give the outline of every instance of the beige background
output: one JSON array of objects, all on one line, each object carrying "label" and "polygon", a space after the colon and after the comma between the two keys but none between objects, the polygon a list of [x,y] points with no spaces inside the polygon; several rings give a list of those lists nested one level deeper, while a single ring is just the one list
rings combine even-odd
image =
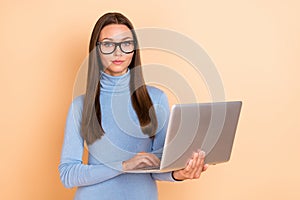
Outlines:
[{"label": "beige background", "polygon": [[[78,70],[87,53],[89,39],[92,28],[99,16],[108,11],[120,11],[130,18],[137,28],[153,26],[172,29],[188,36],[202,46],[214,61],[223,81],[227,100],[243,100],[244,104],[232,155],[231,162],[212,167],[198,180],[179,183],[159,183],[159,199],[208,199],[212,200],[223,199],[237,200],[244,199],[300,199],[299,184],[300,177],[299,142],[300,86],[299,82],[300,22],[300,3],[295,0],[246,0],[208,1],[189,0],[185,1],[130,1],[84,1],[58,0],[40,1],[36,0],[20,1],[0,0],[0,48],[1,132],[0,199],[72,199],[75,190],[65,189],[60,182],[57,167],[59,162],[66,115],[72,98],[73,85]],[[175,62],[166,55],[155,61],[163,61],[180,69],[180,62]],[[203,95],[199,95],[200,100],[208,100],[207,91],[203,90]],[[149,52],[144,57],[145,63],[152,62]]]}]

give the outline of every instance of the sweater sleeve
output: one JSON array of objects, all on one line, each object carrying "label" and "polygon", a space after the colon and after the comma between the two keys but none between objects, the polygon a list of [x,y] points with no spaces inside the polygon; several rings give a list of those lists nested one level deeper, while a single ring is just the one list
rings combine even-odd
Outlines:
[{"label": "sweater sleeve", "polygon": [[83,104],[83,96],[80,96],[73,101],[69,110],[66,123],[64,140],[62,150],[61,159],[58,169],[59,167],[60,178],[65,187],[70,188],[78,186],[83,186],[95,184],[99,183],[117,176],[122,173],[122,162],[110,163],[110,167],[102,164],[96,165],[89,165],[83,164],[82,159],[83,152],[84,148],[84,141],[81,136],[80,132],[81,128],[81,120]]},{"label": "sweater sleeve", "polygon": [[[152,153],[156,154],[160,159],[161,157],[164,145],[166,133],[168,125],[168,123],[170,112],[168,100],[167,96],[162,91],[158,105],[156,105],[156,110],[157,116],[159,123],[158,131],[153,141],[152,149]],[[167,172],[165,173],[152,173],[151,176],[152,176],[154,180],[165,181],[175,181],[172,176],[172,172]]]}]

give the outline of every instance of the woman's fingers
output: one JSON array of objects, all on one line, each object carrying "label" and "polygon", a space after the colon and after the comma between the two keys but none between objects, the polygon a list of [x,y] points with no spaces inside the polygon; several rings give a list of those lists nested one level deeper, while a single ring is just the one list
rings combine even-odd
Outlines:
[{"label": "woman's fingers", "polygon": [[195,155],[193,160],[194,166],[191,172],[190,173],[190,179],[194,179],[197,172],[199,168],[201,160],[200,161],[200,157],[199,153],[196,153],[196,157]]},{"label": "woman's fingers", "polygon": [[126,170],[131,170],[138,169],[150,166],[159,166],[160,162],[159,158],[157,158],[154,154],[142,152],[137,154],[134,157],[128,160],[123,162],[123,168],[126,172]]},{"label": "woman's fingers", "polygon": [[137,154],[142,157],[145,160],[141,160],[143,161],[149,166],[159,166],[160,164],[160,159],[156,156],[154,154],[142,152]]},{"label": "woman's fingers", "polygon": [[199,165],[199,153],[195,153],[194,152],[193,157],[191,161],[191,167],[188,172],[187,172],[190,179],[192,179],[194,176],[197,170],[196,170]]},{"label": "woman's fingers", "polygon": [[188,166],[187,164],[186,168],[184,168],[184,172],[186,173],[190,173],[188,172],[192,169],[192,165],[193,161],[192,159],[188,162]]},{"label": "woman's fingers", "polygon": [[199,156],[199,154],[197,153],[193,153],[193,155],[192,162],[193,160],[192,164],[192,168],[193,170],[196,166],[197,161],[196,163],[195,160],[196,162]]},{"label": "woman's fingers", "polygon": [[193,165],[192,169],[189,174],[190,179],[199,178],[202,171],[203,166],[204,162],[204,158],[205,156],[204,152],[200,151],[202,152],[198,151],[200,152],[194,153],[193,161],[192,159],[193,164],[192,167]]},{"label": "woman's fingers", "polygon": [[154,161],[155,166],[159,166],[160,164],[160,160],[156,155],[149,153],[148,153],[153,161]]},{"label": "woman's fingers", "polygon": [[193,154],[193,157],[189,161],[186,167],[182,170],[178,170],[175,174],[180,176],[182,180],[187,179],[196,179],[200,177],[201,173],[201,172],[205,171],[208,167],[209,166],[204,164],[205,153],[202,151],[198,151],[198,152]]},{"label": "woman's fingers", "polygon": [[146,157],[144,157],[138,160],[137,161],[137,168],[143,168],[149,166],[153,166],[155,165],[153,161],[150,159]]},{"label": "woman's fingers", "polygon": [[203,172],[207,170],[209,166],[208,164],[205,164],[202,171]]},{"label": "woman's fingers", "polygon": [[199,154],[199,158],[197,162],[198,162],[198,163],[195,174],[194,175],[195,178],[199,178],[201,174],[202,171],[204,171],[204,164],[205,152],[201,151]]}]

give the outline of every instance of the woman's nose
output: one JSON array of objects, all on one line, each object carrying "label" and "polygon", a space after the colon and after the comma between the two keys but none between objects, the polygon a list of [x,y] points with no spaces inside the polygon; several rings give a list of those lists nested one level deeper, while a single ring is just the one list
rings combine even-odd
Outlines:
[{"label": "woman's nose", "polygon": [[122,50],[121,52],[120,46],[117,46],[115,52],[114,50],[114,55],[118,56],[122,55]]}]

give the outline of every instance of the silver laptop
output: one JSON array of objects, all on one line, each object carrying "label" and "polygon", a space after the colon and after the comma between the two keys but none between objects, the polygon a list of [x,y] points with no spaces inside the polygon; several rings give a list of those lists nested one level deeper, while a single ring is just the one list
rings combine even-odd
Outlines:
[{"label": "silver laptop", "polygon": [[196,103],[192,104],[176,104],[172,106],[166,136],[165,142],[160,165],[157,169],[142,169],[126,171],[130,173],[161,173],[185,168],[193,153],[200,149],[206,152],[205,163],[210,164],[216,164],[229,161],[236,131],[242,103],[241,101],[233,101],[229,102]]}]

